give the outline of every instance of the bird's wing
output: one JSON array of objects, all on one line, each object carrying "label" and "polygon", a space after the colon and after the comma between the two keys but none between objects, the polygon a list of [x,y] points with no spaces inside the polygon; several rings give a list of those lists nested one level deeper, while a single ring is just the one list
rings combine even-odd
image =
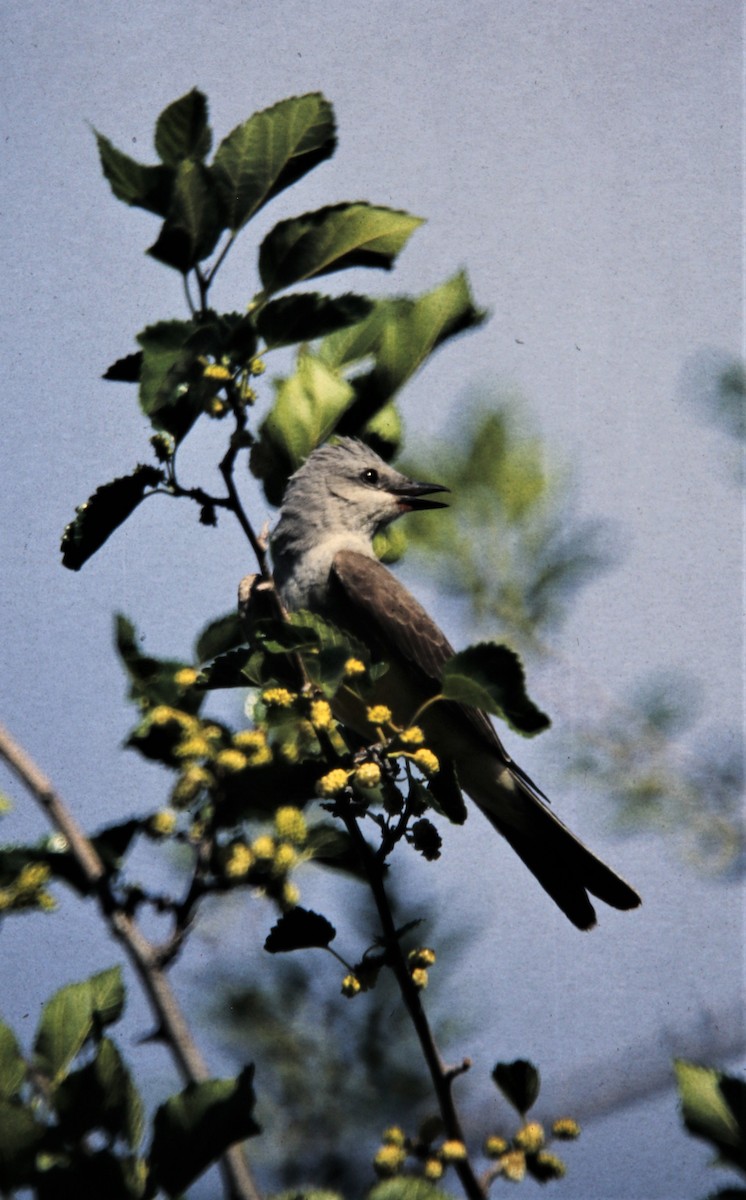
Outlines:
[{"label": "bird's wing", "polygon": [[[377,560],[354,551],[342,550],[335,555],[330,576],[330,607],[340,624],[370,648],[375,656],[389,662],[394,655],[405,664],[424,700],[440,691],[443,666],[455,653],[448,640],[423,607],[386,567]],[[459,718],[467,720],[490,750],[500,755],[506,763],[512,763],[486,715],[480,710],[447,701],[447,707]]]}]

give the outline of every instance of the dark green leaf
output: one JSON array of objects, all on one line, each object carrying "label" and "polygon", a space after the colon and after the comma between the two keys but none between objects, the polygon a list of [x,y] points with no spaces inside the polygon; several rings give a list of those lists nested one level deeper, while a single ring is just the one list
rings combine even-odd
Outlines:
[{"label": "dark green leaf", "polygon": [[170,206],[174,172],[166,166],[148,166],[137,162],[118,150],[107,138],[96,132],[97,143],[103,172],[115,196],[126,204],[143,208],[165,218]]},{"label": "dark green leaf", "polygon": [[209,661],[217,656],[244,644],[247,639],[237,612],[230,612],[225,615],[209,623],[199,635],[195,644],[195,657],[198,662],[203,663]]},{"label": "dark green leaf", "polygon": [[190,1085],[180,1093],[172,1097],[157,1110],[154,1120],[153,1140],[150,1152],[150,1167],[155,1182],[172,1197],[180,1194],[232,1145],[261,1132],[253,1116],[255,1098],[253,1084],[254,1067],[249,1065],[236,1079],[217,1079]]},{"label": "dark green leaf", "polygon": [[78,570],[105,542],[109,537],[132,513],[151,490],[165,479],[162,471],[150,465],[138,465],[131,475],[118,478],[102,486],[84,503],[76,508],[77,516],[64,530],[61,547],[63,565],[72,570]]},{"label": "dark green leaf", "polygon": [[527,1060],[516,1060],[510,1063],[497,1063],[492,1072],[492,1079],[505,1097],[523,1117],[536,1101],[540,1090],[540,1077],[538,1069]]},{"label": "dark green leaf", "polygon": [[425,1180],[404,1176],[380,1182],[367,1194],[367,1200],[451,1200],[450,1195],[437,1188]]},{"label": "dark green leaf", "polygon": [[519,656],[507,646],[490,643],[482,643],[468,648],[452,657],[444,666],[442,691],[445,698],[487,711],[503,718],[515,731],[525,735],[533,735],[547,728],[550,723],[549,718],[535,706],[526,693],[524,672]]},{"label": "dark green leaf", "polygon": [[340,1194],[326,1190],[310,1189],[303,1188],[299,1190],[297,1188],[279,1193],[273,1193],[269,1200],[344,1200]]},{"label": "dark green leaf", "polygon": [[175,677],[180,670],[188,665],[179,660],[159,659],[143,653],[140,648],[136,627],[123,615],[119,614],[115,618],[115,642],[117,650],[130,679],[129,697],[137,703],[144,699],[152,706],[162,704],[172,706],[193,714],[198,712],[204,698],[197,688],[190,687],[186,688],[177,683]]},{"label": "dark green leaf", "polygon": [[203,160],[211,149],[212,137],[208,122],[208,108],[206,96],[195,88],[168,106],[159,116],[155,130],[155,148],[163,163],[170,167],[177,167],[185,159]]},{"label": "dark green leaf", "polygon": [[115,1137],[124,1139],[132,1149],[138,1146],[143,1133],[144,1117],[142,1104],[128,1071],[114,1043],[104,1037],[98,1046],[94,1059],[62,1080],[54,1095],[54,1103],[65,1138],[78,1141],[94,1130],[103,1130]]},{"label": "dark green leaf", "polygon": [[264,948],[271,954],[314,947],[319,948],[326,948],[336,936],[336,929],[324,916],[298,906],[283,915],[271,930],[264,943]]},{"label": "dark green leaf", "polygon": [[230,230],[239,230],[263,204],[332,154],[336,144],[334,119],[332,107],[319,92],[284,100],[268,109],[255,114],[232,131],[221,143],[216,152],[212,168],[222,199]]},{"label": "dark green leaf", "polygon": [[240,687],[245,688],[251,685],[254,679],[254,673],[248,670],[250,662],[255,656],[255,652],[250,647],[241,647],[219,656],[207,667],[200,674],[198,682],[199,687],[209,690]]},{"label": "dark green leaf", "polygon": [[157,240],[147,251],[149,255],[184,274],[211,254],[225,226],[222,207],[214,180],[208,168],[201,164],[187,159],[178,166],[172,193],[172,203]]},{"label": "dark green leaf", "polygon": [[122,858],[126,853],[134,837],[142,827],[141,821],[134,819],[127,820],[105,827],[96,834],[91,839],[96,850],[106,867],[113,870],[118,868]]},{"label": "dark green leaf", "polygon": [[259,257],[259,270],[265,293],[271,294],[297,282],[351,267],[372,267],[389,269],[422,219],[402,211],[357,202],[331,206],[278,223],[262,242]]},{"label": "dark green leaf", "polygon": [[35,1155],[43,1143],[47,1131],[37,1123],[31,1111],[5,1098],[0,1098],[0,1190],[4,1195],[17,1187],[28,1186],[35,1175]]},{"label": "dark green leaf", "polygon": [[120,968],[116,967],[83,981],[63,987],[44,1005],[34,1045],[34,1049],[39,1066],[54,1084],[64,1076],[74,1058],[80,1051],[96,1027],[116,1021],[123,1010],[124,994]]},{"label": "dark green leaf", "polygon": [[365,297],[349,293],[336,297],[325,296],[318,293],[305,293],[283,297],[269,302],[258,311],[256,322],[258,331],[270,349],[301,342],[308,342],[359,322],[369,314],[374,303]]},{"label": "dark green leaf", "polygon": [[135,352],[119,359],[109,367],[101,378],[111,381],[135,383],[139,381],[143,360],[142,352]]},{"label": "dark green leaf", "polygon": [[340,870],[361,880],[367,879],[360,857],[347,833],[331,822],[322,821],[314,825],[309,829],[306,847],[314,861],[324,866]]},{"label": "dark green leaf", "polygon": [[26,1064],[12,1031],[4,1022],[0,1021],[0,1098],[11,1099],[16,1096],[26,1076]]}]

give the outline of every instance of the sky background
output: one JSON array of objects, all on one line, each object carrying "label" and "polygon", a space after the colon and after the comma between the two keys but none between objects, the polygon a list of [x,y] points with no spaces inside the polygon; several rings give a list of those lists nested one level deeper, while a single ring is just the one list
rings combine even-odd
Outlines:
[{"label": "sky background", "polygon": [[[238,579],[253,566],[237,530],[199,528],[190,506],[150,501],[78,575],[60,568],[60,531],[93,489],[148,456],[146,427],[130,390],[99,378],[148,322],[185,315],[179,276],[142,255],[158,229],[152,217],[114,202],[100,173],[91,124],[127,153],[152,161],[152,127],[161,108],[196,85],[208,94],[217,141],[243,118],[289,95],[322,89],[336,109],[340,143],[335,157],[268,206],[231,254],[214,289],[217,307],[240,308],[256,289],[254,241],[280,218],[338,200],[368,199],[426,216],[392,277],[353,273],[344,287],[421,293],[465,266],[477,301],[492,312],[488,325],[444,349],[406,389],[401,402],[410,439],[447,437],[469,388],[481,386],[517,392],[554,454],[574,467],[578,514],[613,521],[620,563],[582,592],[556,644],[568,666],[543,672],[535,699],[568,727],[588,709],[591,679],[620,692],[649,671],[683,669],[699,681],[702,728],[737,738],[742,728],[742,511],[726,437],[699,420],[687,383],[702,355],[742,355],[742,6],[734,0],[478,1],[461,4],[345,0],[200,3],[132,0],[125,6],[30,0],[1,14],[3,366],[0,716],[47,772],[84,823],[94,825],[157,806],[166,792],[162,774],[119,748],[131,720],[110,636],[113,611],[132,616],[152,653],[184,655],[204,621],[231,608]],[[612,840],[609,813],[590,807],[582,789],[556,798],[561,815],[639,887],[646,904],[639,914],[603,913],[599,931],[582,938],[552,909],[520,863],[499,844],[487,852],[477,818],[448,838],[437,897],[474,935],[458,971],[469,1031],[453,1056],[471,1053],[484,1077],[496,1058],[534,1057],[543,1067],[547,1097],[563,1106],[579,1070],[630,1072],[643,1060],[678,1049],[709,1013],[716,1024],[737,1013],[744,954],[741,888],[691,874],[659,839]],[[705,1169],[708,1149],[680,1135],[671,1093],[593,1124],[572,1155],[570,1180],[557,1191],[580,1200],[694,1200],[719,1180]],[[118,960],[90,912],[65,895],[57,917],[16,919],[4,925],[0,1011],[23,1035],[52,989]],[[200,1012],[200,980],[221,951],[240,958],[271,922],[270,910],[249,902],[223,929],[208,920],[174,975],[190,1012]],[[563,766],[553,734],[513,749],[548,792]],[[32,839],[44,829],[29,800],[0,773],[15,802],[6,837]],[[409,575],[458,645],[470,640],[460,614]],[[183,473],[215,460],[209,429],[189,443]],[[148,1054],[151,1095],[173,1084],[166,1062]],[[434,888],[432,868],[411,864],[411,890]],[[324,902],[318,879],[309,871],[301,881],[304,903]],[[148,1026],[144,1005],[133,994],[130,1038]],[[244,492],[260,523],[272,515],[247,482]],[[226,1066],[205,1031],[202,1040],[216,1070]],[[337,987],[332,960],[318,971]]]}]

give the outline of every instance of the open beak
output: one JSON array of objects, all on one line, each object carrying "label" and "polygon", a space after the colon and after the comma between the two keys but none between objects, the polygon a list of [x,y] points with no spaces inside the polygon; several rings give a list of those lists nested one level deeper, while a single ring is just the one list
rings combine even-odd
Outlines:
[{"label": "open beak", "polygon": [[448,506],[444,502],[427,498],[430,494],[449,492],[449,488],[434,483],[407,481],[407,483],[390,489],[393,495],[397,498],[399,506],[402,512],[419,511],[443,508]]}]

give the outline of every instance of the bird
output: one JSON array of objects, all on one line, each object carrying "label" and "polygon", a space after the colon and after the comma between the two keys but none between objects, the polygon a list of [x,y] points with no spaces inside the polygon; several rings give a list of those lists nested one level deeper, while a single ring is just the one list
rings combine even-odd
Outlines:
[{"label": "bird", "polygon": [[[288,480],[276,525],[270,538],[275,585],[282,604],[289,612],[309,611],[332,623],[368,648],[372,661],[388,665],[363,702],[343,688],[332,703],[335,718],[369,740],[366,705],[386,704],[398,725],[406,728],[424,704],[440,693],[443,666],[455,653],[443,632],[421,604],[375,554],[372,540],[379,531],[407,513],[448,507],[438,496],[449,490],[441,485],[416,481],[396,470],[361,440],[345,436],[314,449]],[[461,792],[465,792],[513,849],[564,914],[581,931],[596,925],[596,913],[588,893],[615,909],[630,910],[642,903],[638,892],[589,850],[557,817],[544,794],[509,755],[485,712],[451,700],[429,704],[416,720],[441,767],[430,784],[443,809],[456,820],[464,820]]]}]

